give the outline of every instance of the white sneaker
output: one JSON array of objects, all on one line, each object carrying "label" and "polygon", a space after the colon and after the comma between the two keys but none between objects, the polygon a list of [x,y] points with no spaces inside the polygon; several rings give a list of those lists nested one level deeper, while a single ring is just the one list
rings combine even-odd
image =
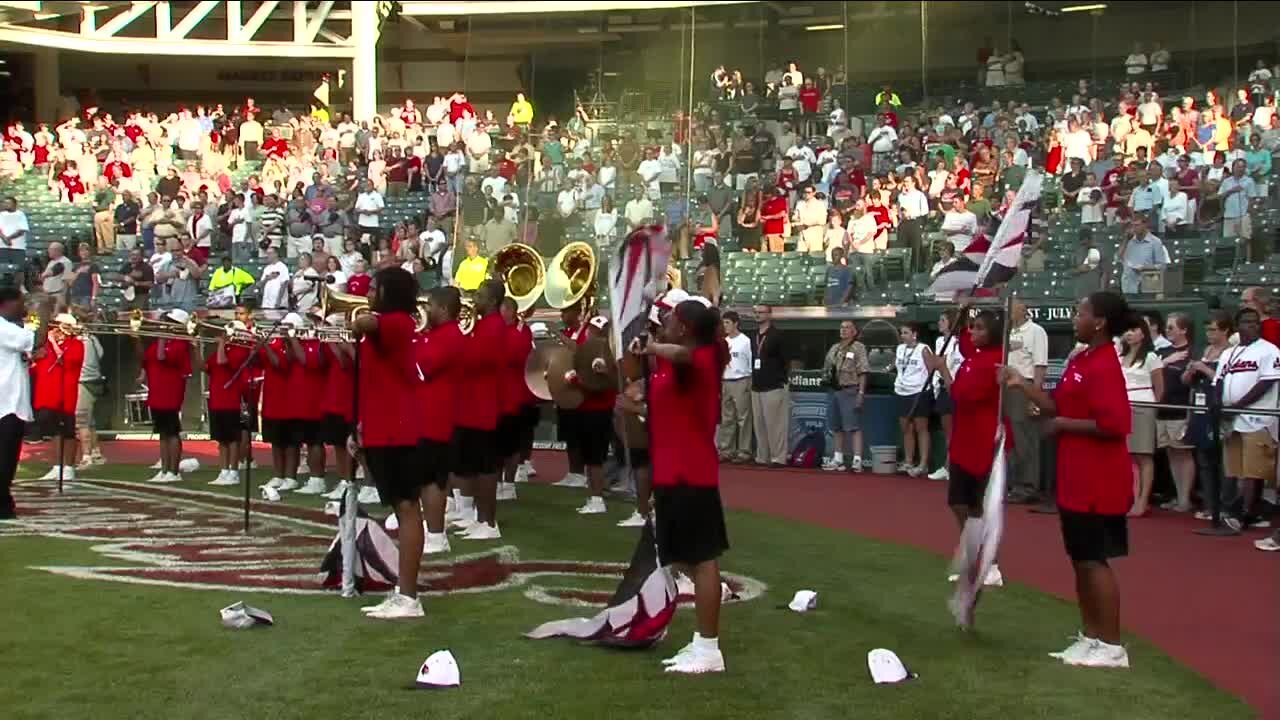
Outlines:
[{"label": "white sneaker", "polygon": [[496,495],[496,500],[501,501],[513,501],[517,499],[517,493],[515,483],[506,483],[504,482],[499,484]]},{"label": "white sneaker", "polygon": [[234,470],[225,469],[221,471],[216,479],[208,484],[212,486],[233,486],[239,484],[239,479],[238,472]]},{"label": "white sneaker", "polygon": [[273,477],[265,486],[278,491],[285,481],[284,478],[277,477]]},{"label": "white sneaker", "polygon": [[582,515],[601,514],[606,513],[607,509],[603,498],[598,496],[593,496],[581,507],[576,512]]},{"label": "white sneaker", "polygon": [[527,478],[531,478],[536,476],[537,472],[531,460],[525,460],[520,466]]},{"label": "white sneaker", "polygon": [[376,610],[379,610],[389,606],[394,596],[399,594],[399,588],[397,586],[383,597],[382,601],[373,605],[361,606],[361,612],[367,614]]},{"label": "white sneaker", "polygon": [[447,524],[451,524],[465,518],[457,502],[453,497],[448,497],[446,505],[446,510],[444,519]]},{"label": "white sneaker", "polygon": [[1280,551],[1280,543],[1273,536],[1254,541],[1255,548],[1261,551],[1268,552],[1275,552]]},{"label": "white sneaker", "polygon": [[447,553],[451,551],[449,540],[447,534],[443,532],[437,535],[425,531],[424,554],[434,554]]},{"label": "white sneaker", "polygon": [[617,527],[629,528],[634,527],[643,527],[645,524],[645,518],[637,511],[633,511],[632,515],[625,519],[617,523]]},{"label": "white sneaker", "polygon": [[901,474],[906,473],[913,467],[904,462],[898,462],[895,468],[895,472]]},{"label": "white sneaker", "polygon": [[62,477],[64,482],[68,482],[76,480],[76,473],[75,468],[68,467],[64,467]]},{"label": "white sneaker", "polygon": [[959,574],[949,574],[947,580],[950,583],[954,583],[958,582]]},{"label": "white sneaker", "polygon": [[362,486],[357,497],[359,504],[377,504],[381,503],[381,497],[376,487],[370,486]]},{"label": "white sneaker", "polygon": [[76,469],[83,470],[89,469],[91,467],[95,464],[92,457],[88,456],[85,456],[80,459],[76,466]]},{"label": "white sneaker", "polygon": [[916,478],[920,477],[925,474],[925,469],[921,466],[914,466],[907,469],[906,473],[909,477]]},{"label": "white sneaker", "polygon": [[864,468],[863,463],[861,456],[854,455],[853,460],[852,459],[851,468],[853,471],[858,473],[863,472]]},{"label": "white sneaker", "polygon": [[419,598],[410,598],[401,594],[397,591],[390,595],[384,605],[367,613],[366,617],[378,619],[403,619],[422,618],[425,614]]},{"label": "white sneaker", "polygon": [[277,502],[281,500],[281,496],[278,490],[265,485],[260,488],[262,497],[265,501],[272,502]]},{"label": "white sneaker", "polygon": [[984,586],[989,587],[1003,587],[1003,577],[998,565],[993,565],[989,570],[984,580]]},{"label": "white sneaker", "polygon": [[328,490],[324,479],[316,476],[311,476],[303,487],[297,490],[297,493],[303,495],[324,495]]},{"label": "white sneaker", "polygon": [[183,478],[179,473],[163,473],[161,478],[154,481],[158,483],[164,483],[168,484],[182,482]]},{"label": "white sneaker", "polygon": [[1052,658],[1063,660],[1069,655],[1075,655],[1083,652],[1092,641],[1091,639],[1086,637],[1082,632],[1078,632],[1072,637],[1073,643],[1062,651],[1047,653]]},{"label": "white sneaker", "polygon": [[718,650],[711,651],[695,649],[678,657],[676,662],[666,665],[664,671],[670,673],[695,674],[716,673],[725,671],[724,655]]},{"label": "white sneaker", "polygon": [[363,465],[357,465],[355,473],[356,480],[362,480],[366,478],[365,471]]},{"label": "white sneaker", "polygon": [[515,483],[527,483],[529,480],[526,467],[522,463],[522,465],[517,466],[515,473],[514,480]]},{"label": "white sneaker", "polygon": [[1096,639],[1091,639],[1082,651],[1068,654],[1063,657],[1064,662],[1071,665],[1099,668],[1129,668],[1129,660],[1126,648],[1120,645],[1112,645]]},{"label": "white sneaker", "polygon": [[310,470],[309,465],[305,459],[300,461],[296,472],[300,475],[310,475]]},{"label": "white sneaker", "polygon": [[496,540],[501,539],[500,529],[496,524],[492,525],[485,523],[475,523],[467,533],[461,536],[467,540]]},{"label": "white sneaker", "polygon": [[153,465],[149,466],[149,469],[160,470],[163,468],[162,461],[157,460]]},{"label": "white sneaker", "polygon": [[456,515],[455,519],[449,522],[450,526],[459,531],[466,532],[470,530],[478,522],[477,517],[477,512],[474,507],[469,509],[459,511]]},{"label": "white sneaker", "polygon": [[582,474],[571,473],[567,473],[563,479],[555,483],[554,486],[559,487],[582,488],[588,487],[588,481],[586,476]]},{"label": "white sneaker", "polygon": [[40,480],[56,480],[59,475],[59,465],[53,465],[45,475],[41,476]]},{"label": "white sneaker", "polygon": [[257,464],[255,460],[249,460],[247,461],[241,461],[239,464],[239,469],[245,470],[250,469],[255,470],[259,469],[259,465]]},{"label": "white sneaker", "polygon": [[293,491],[299,488],[299,484],[295,478],[285,478],[277,487],[276,489],[281,492],[288,492]]},{"label": "white sneaker", "polygon": [[949,480],[949,469],[945,465],[938,468],[938,469],[927,475],[928,479],[938,481],[945,481]]},{"label": "white sneaker", "polygon": [[92,465],[99,466],[107,464],[105,458],[101,453],[96,453],[91,456],[90,460]]},{"label": "white sneaker", "polygon": [[350,483],[345,479],[340,481],[334,490],[324,495],[323,498],[331,500],[340,500],[345,497],[345,495]]},{"label": "white sneaker", "polygon": [[824,460],[822,467],[823,471],[839,471],[844,469],[843,459],[838,459],[831,457]]},{"label": "white sneaker", "polygon": [[164,478],[168,475],[162,470],[146,480],[146,482],[151,483],[158,483],[165,482]]},{"label": "white sneaker", "polygon": [[674,655],[661,661],[663,666],[668,666],[673,665],[681,661],[683,657],[692,653],[696,650],[693,642],[689,642]]}]

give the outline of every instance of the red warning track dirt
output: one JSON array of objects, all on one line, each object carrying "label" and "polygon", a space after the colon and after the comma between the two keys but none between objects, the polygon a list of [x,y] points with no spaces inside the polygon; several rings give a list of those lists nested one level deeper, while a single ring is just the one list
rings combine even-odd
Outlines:
[{"label": "red warning track dirt", "polygon": [[[1191,532],[1202,525],[1187,516],[1158,515],[1130,521],[1131,556],[1116,563],[1123,594],[1122,621],[1127,629],[1146,638],[1168,654],[1251,703],[1264,718],[1280,718],[1280,690],[1275,681],[1275,664],[1280,645],[1280,624],[1275,621],[1276,608],[1280,608],[1280,557],[1253,549],[1258,532],[1235,538],[1207,538]],[[727,505],[923,549],[947,557],[953,552],[957,532],[946,504],[944,484],[899,476],[854,475],[727,466],[722,469],[722,494]],[[1000,564],[1007,579],[1074,601],[1073,579],[1062,549],[1056,516],[1033,515],[1015,506],[1010,510]],[[105,444],[105,455],[115,462],[150,463],[156,456],[155,442],[125,441]],[[566,471],[563,454],[543,451],[534,458],[542,481],[552,482]],[[217,449],[209,442],[187,442],[185,454],[212,462]],[[269,461],[265,448],[258,457],[261,464]]]}]

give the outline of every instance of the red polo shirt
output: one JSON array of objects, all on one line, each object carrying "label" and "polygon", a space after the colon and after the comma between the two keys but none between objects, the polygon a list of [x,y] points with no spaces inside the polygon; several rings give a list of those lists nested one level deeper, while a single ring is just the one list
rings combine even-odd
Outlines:
[{"label": "red polo shirt", "polygon": [[[994,441],[999,411],[999,391],[998,368],[1001,361],[1001,347],[991,346],[980,349],[973,345],[966,330],[956,337],[964,361],[958,369],[949,389],[956,407],[949,445],[949,462],[978,479],[985,479],[991,469],[995,447]],[[1010,446],[1011,432],[1006,425],[1006,447]]]},{"label": "red polo shirt", "polygon": [[524,368],[533,346],[532,333],[524,323],[519,322],[507,327],[506,348],[504,355],[503,380],[504,386],[501,395],[501,411],[504,416],[515,415],[529,402],[530,393],[525,382]]},{"label": "red polo shirt", "polygon": [[303,357],[301,363],[294,354],[288,372],[287,389],[290,403],[295,406],[297,418],[310,421],[320,420],[323,416],[324,385],[327,377],[324,353],[318,340],[311,339],[298,341]]},{"label": "red polo shirt", "polygon": [[468,341],[461,332],[456,322],[448,322],[423,334],[415,345],[415,358],[423,379],[417,389],[417,405],[422,411],[420,415],[420,437],[435,442],[450,442],[454,431],[459,389],[467,387],[469,368],[463,360],[464,346]]},{"label": "red polo shirt", "polygon": [[[154,342],[145,350],[142,364],[148,387],[147,407],[154,411],[176,412],[181,410],[184,399],[187,379],[191,374],[191,345],[188,341],[160,339]],[[165,346],[165,357],[162,361],[158,355],[161,345]]]},{"label": "red polo shirt", "polygon": [[367,274],[353,274],[348,280],[347,293],[364,297],[368,295],[372,277]]},{"label": "red polo shirt", "polygon": [[698,487],[717,487],[719,462],[715,438],[719,414],[719,392],[722,369],[714,345],[695,348],[689,366],[678,367],[661,358],[656,359],[649,387],[649,426],[651,435],[652,481],[654,486],[688,485]]},{"label": "red polo shirt", "polygon": [[32,362],[31,371],[34,387],[32,406],[34,410],[49,410],[68,415],[75,414],[78,397],[78,386],[85,355],[83,341],[75,337],[64,337],[60,342],[49,336],[46,341],[45,354]]},{"label": "red polo shirt", "polygon": [[324,394],[321,406],[322,414],[340,416],[348,423],[353,420],[353,378],[350,358],[339,354],[337,347],[331,344],[326,349],[326,366]]},{"label": "red polo shirt", "polygon": [[786,222],[785,215],[788,211],[788,200],[784,197],[775,196],[766,200],[763,206],[761,215],[775,215],[781,213],[785,216],[777,219],[768,219],[763,222],[764,230],[764,234],[769,235],[781,235],[784,231]]},{"label": "red polo shirt", "polygon": [[205,371],[208,376],[208,409],[212,412],[240,411],[241,400],[246,396],[252,376],[251,369],[247,368],[232,383],[228,384],[232,377],[252,351],[248,347],[237,345],[227,345],[225,352],[225,361],[219,363],[217,349],[208,356],[205,365]]},{"label": "red polo shirt", "polygon": [[[295,419],[299,417],[297,403],[290,403],[290,370],[293,360],[288,351],[286,341],[282,338],[273,338],[260,351],[259,363],[263,369],[261,417],[265,419],[274,420]],[[279,361],[279,368],[272,364],[271,355]]]},{"label": "red polo shirt", "polygon": [[1059,433],[1057,455],[1057,503],[1064,510],[1122,516],[1131,508],[1133,497],[1132,478],[1127,436],[1131,429],[1131,412],[1124,379],[1117,354],[1110,342],[1099,347],[1077,353],[1069,362],[1053,395],[1059,418],[1092,419],[1108,437],[1071,433]]},{"label": "red polo shirt", "polygon": [[799,92],[799,101],[804,113],[817,113],[821,100],[821,92],[815,87],[802,87]]},{"label": "red polo shirt", "polygon": [[359,377],[359,391],[361,438],[363,447],[407,447],[416,445],[419,435],[416,407],[417,385],[420,381],[413,355],[413,341],[417,333],[415,319],[407,312],[380,313],[377,332],[362,338],[358,346],[360,370]]},{"label": "red polo shirt", "polygon": [[477,321],[471,335],[465,338],[463,355],[466,360],[466,392],[457,394],[456,410],[456,422],[459,427],[488,431],[496,430],[502,403],[502,374],[507,347],[507,327],[499,312],[492,312]]}]

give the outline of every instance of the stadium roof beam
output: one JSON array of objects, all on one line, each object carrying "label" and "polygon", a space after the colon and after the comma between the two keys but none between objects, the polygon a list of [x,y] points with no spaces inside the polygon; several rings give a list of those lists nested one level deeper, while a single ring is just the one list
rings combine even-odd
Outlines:
[{"label": "stadium roof beam", "polygon": [[505,15],[555,13],[573,13],[627,10],[631,11],[741,4],[747,4],[757,0],[661,0],[641,2],[618,0],[532,0],[516,4],[472,0],[456,2],[401,2],[400,16],[465,16],[501,14]]}]

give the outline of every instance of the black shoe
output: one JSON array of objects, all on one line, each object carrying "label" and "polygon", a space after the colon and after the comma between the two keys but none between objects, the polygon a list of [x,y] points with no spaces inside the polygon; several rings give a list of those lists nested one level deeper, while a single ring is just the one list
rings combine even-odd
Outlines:
[{"label": "black shoe", "polygon": [[769,468],[774,469],[782,469],[788,467],[782,463],[771,462],[769,464]]},{"label": "black shoe", "polygon": [[1055,503],[1047,502],[1034,506],[1029,509],[1029,512],[1039,514],[1058,514],[1058,509]]}]

